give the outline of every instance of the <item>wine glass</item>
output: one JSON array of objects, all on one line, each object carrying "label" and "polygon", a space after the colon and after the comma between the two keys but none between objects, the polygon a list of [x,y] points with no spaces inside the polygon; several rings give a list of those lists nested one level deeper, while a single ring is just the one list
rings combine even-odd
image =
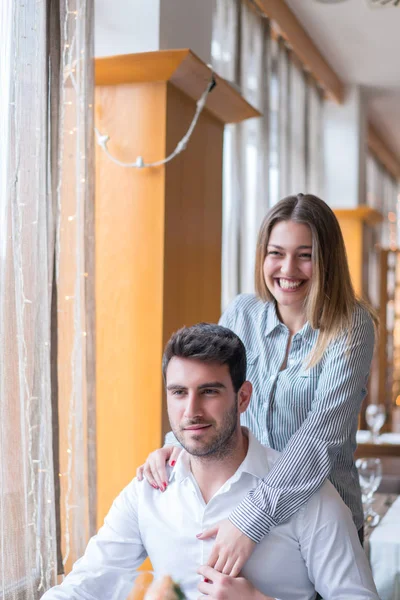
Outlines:
[{"label": "wine glass", "polygon": [[379,443],[379,433],[384,423],[386,418],[386,414],[385,407],[380,404],[371,404],[367,406],[365,414],[366,418],[366,421],[371,432],[372,440],[373,443]]},{"label": "wine glass", "polygon": [[358,470],[359,477],[362,494],[362,498],[364,513],[364,519],[366,523],[375,526],[379,521],[379,516],[372,508],[373,496],[380,484],[382,479],[382,465],[379,458],[359,458],[356,462],[356,466]]}]

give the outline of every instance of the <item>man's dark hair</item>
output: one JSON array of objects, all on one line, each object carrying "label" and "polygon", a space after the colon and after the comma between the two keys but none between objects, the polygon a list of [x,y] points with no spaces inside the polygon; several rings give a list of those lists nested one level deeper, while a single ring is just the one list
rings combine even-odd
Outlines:
[{"label": "man's dark hair", "polygon": [[229,329],[216,324],[200,323],[193,326],[181,328],[172,335],[165,348],[162,363],[163,380],[166,381],[166,372],[169,362],[173,357],[193,359],[210,363],[227,364],[228,366],[234,390],[238,391],[246,379],[246,369],[247,365],[245,348],[239,337]]}]

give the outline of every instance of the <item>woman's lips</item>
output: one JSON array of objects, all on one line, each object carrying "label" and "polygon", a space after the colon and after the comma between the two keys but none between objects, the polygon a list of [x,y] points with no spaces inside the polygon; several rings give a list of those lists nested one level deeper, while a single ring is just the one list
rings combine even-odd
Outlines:
[{"label": "woman's lips", "polygon": [[[292,280],[284,278],[274,278],[276,283],[280,290],[281,290],[285,292],[295,292],[301,288],[305,282],[305,280],[295,279]],[[281,284],[282,279],[286,282],[288,282],[286,284],[282,285]],[[291,284],[291,281],[293,281],[293,284]]]}]

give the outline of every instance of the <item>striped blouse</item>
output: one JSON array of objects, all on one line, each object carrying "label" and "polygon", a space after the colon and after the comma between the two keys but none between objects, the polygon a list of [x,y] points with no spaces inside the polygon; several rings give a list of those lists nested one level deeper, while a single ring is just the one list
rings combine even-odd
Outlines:
[{"label": "striped blouse", "polygon": [[352,336],[343,335],[329,345],[318,365],[305,370],[304,361],[317,340],[318,332],[307,323],[293,336],[286,368],[279,370],[284,360],[290,331],[278,318],[274,304],[263,302],[253,295],[243,294],[235,298],[220,319],[220,324],[233,330],[242,340],[246,348],[248,361],[247,379],[253,384],[253,395],[248,409],[242,416],[242,424],[250,428],[261,443],[282,452],[274,467],[255,489],[251,491],[230,516],[230,520],[253,541],[258,542],[277,524],[286,520],[299,509],[322,484],[326,478],[330,480],[352,512],[357,529],[361,528],[363,521],[360,486],[353,458],[360,407],[365,396],[374,344],[374,329],[371,317],[360,305],[355,310]]}]

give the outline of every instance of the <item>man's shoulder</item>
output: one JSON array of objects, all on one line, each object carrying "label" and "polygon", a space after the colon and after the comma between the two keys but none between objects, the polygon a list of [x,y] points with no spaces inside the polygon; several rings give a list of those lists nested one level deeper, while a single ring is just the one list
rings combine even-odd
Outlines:
[{"label": "man's shoulder", "polygon": [[330,481],[326,480],[323,484],[311,497],[306,503],[304,507],[304,514],[315,519],[317,516],[322,522],[325,521],[339,519],[350,519],[352,522],[352,515],[350,510],[344,502],[336,489]]},{"label": "man's shoulder", "polygon": [[271,448],[268,446],[263,446],[264,451],[268,461],[269,468],[272,468],[278,460],[281,457],[282,453],[276,450]]}]

